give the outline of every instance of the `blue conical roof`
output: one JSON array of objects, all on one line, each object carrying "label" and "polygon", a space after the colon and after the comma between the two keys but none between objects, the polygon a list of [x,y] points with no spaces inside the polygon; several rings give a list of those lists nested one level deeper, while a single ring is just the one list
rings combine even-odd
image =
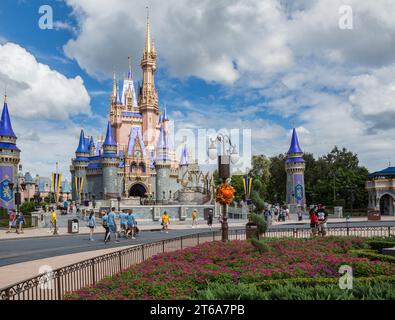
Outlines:
[{"label": "blue conical roof", "polygon": [[86,151],[85,138],[83,129],[82,128],[80,135],[79,143],[78,147],[76,151],[76,153],[85,153]]},{"label": "blue conical roof", "polygon": [[188,163],[187,150],[186,145],[184,145],[182,151],[180,165],[188,165]]},{"label": "blue conical roof", "polygon": [[164,149],[167,148],[167,144],[166,137],[163,126],[162,124],[160,128],[160,133],[157,147],[160,148]]},{"label": "blue conical roof", "polygon": [[288,154],[293,153],[303,153],[303,152],[299,144],[297,135],[296,130],[297,129],[293,128],[292,138],[291,139],[291,143],[290,147],[288,151]]},{"label": "blue conical roof", "polygon": [[104,146],[116,146],[116,143],[112,133],[112,129],[110,123],[111,122],[108,122],[106,136],[105,141],[103,145]]},{"label": "blue conical roof", "polygon": [[90,148],[95,147],[95,142],[94,144],[93,136],[91,136],[90,142],[89,146]]},{"label": "blue conical roof", "polygon": [[8,110],[8,107],[6,102],[4,102],[4,104],[0,122],[0,135],[3,136],[11,137],[16,138],[16,136],[12,128],[12,127]]},{"label": "blue conical roof", "polygon": [[162,121],[168,121],[169,120],[167,116],[167,109],[165,104],[164,109],[164,111],[162,117]]}]

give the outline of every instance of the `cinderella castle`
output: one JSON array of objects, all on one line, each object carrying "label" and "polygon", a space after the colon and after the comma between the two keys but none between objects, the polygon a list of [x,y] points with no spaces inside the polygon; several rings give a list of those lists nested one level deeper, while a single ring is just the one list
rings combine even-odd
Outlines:
[{"label": "cinderella castle", "polygon": [[113,85],[110,100],[110,111],[105,138],[95,142],[93,137],[86,136],[82,129],[78,146],[70,169],[72,177],[72,195],[74,200],[102,200],[118,198],[126,199],[147,197],[160,201],[167,201],[203,203],[207,201],[207,196],[209,192],[208,182],[208,174],[203,175],[196,162],[189,158],[186,145],[183,146],[181,154],[177,155],[169,137],[169,121],[166,106],[160,114],[158,107],[158,94],[155,88],[155,77],[157,53],[150,34],[150,21],[148,15],[144,53],[141,60],[142,80],[135,89],[130,58],[128,74],[124,81],[118,83],[114,74]]}]

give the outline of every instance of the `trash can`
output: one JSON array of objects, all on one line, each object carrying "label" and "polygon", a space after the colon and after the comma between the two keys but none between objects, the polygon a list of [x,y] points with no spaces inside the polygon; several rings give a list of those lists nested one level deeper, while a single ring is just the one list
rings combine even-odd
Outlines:
[{"label": "trash can", "polygon": [[79,233],[79,223],[78,219],[72,219],[68,220],[68,233]]}]

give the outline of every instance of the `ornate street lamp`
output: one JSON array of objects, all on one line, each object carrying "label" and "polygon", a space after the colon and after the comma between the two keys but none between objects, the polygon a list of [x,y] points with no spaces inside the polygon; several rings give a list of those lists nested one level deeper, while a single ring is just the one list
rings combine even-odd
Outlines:
[{"label": "ornate street lamp", "polygon": [[[219,176],[224,184],[230,176],[230,163],[237,163],[239,156],[235,145],[232,144],[230,139],[228,135],[224,135],[220,133],[215,139],[210,139],[210,145],[208,149],[208,154],[210,159],[214,161],[217,156],[217,147],[216,142],[222,144],[222,155],[218,155],[218,168]],[[229,230],[227,219],[227,205],[222,203],[222,212],[223,210],[222,219],[222,241],[228,241],[228,228]],[[226,146],[229,143],[229,148],[227,151]],[[230,155],[227,154],[230,153]]]}]

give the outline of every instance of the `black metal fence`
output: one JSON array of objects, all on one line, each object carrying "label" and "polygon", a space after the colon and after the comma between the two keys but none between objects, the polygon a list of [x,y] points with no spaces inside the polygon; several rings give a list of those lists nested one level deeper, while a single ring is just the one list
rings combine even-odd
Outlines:
[{"label": "black metal fence", "polygon": [[[105,278],[116,274],[148,259],[155,255],[166,252],[170,252],[198,245],[206,242],[221,241],[221,230],[210,231],[198,233],[166,240],[139,245],[100,256],[47,272],[4,288],[0,290],[0,300],[62,300],[66,292],[72,292],[90,285],[93,285]],[[395,235],[395,227],[340,227],[334,228],[329,227],[326,235],[345,236],[359,236],[363,237]],[[265,236],[279,238],[286,237],[305,238],[310,237],[310,230],[307,228],[279,228],[277,229],[269,229]],[[246,234],[245,229],[231,229],[229,232],[229,240],[245,240]]]}]

